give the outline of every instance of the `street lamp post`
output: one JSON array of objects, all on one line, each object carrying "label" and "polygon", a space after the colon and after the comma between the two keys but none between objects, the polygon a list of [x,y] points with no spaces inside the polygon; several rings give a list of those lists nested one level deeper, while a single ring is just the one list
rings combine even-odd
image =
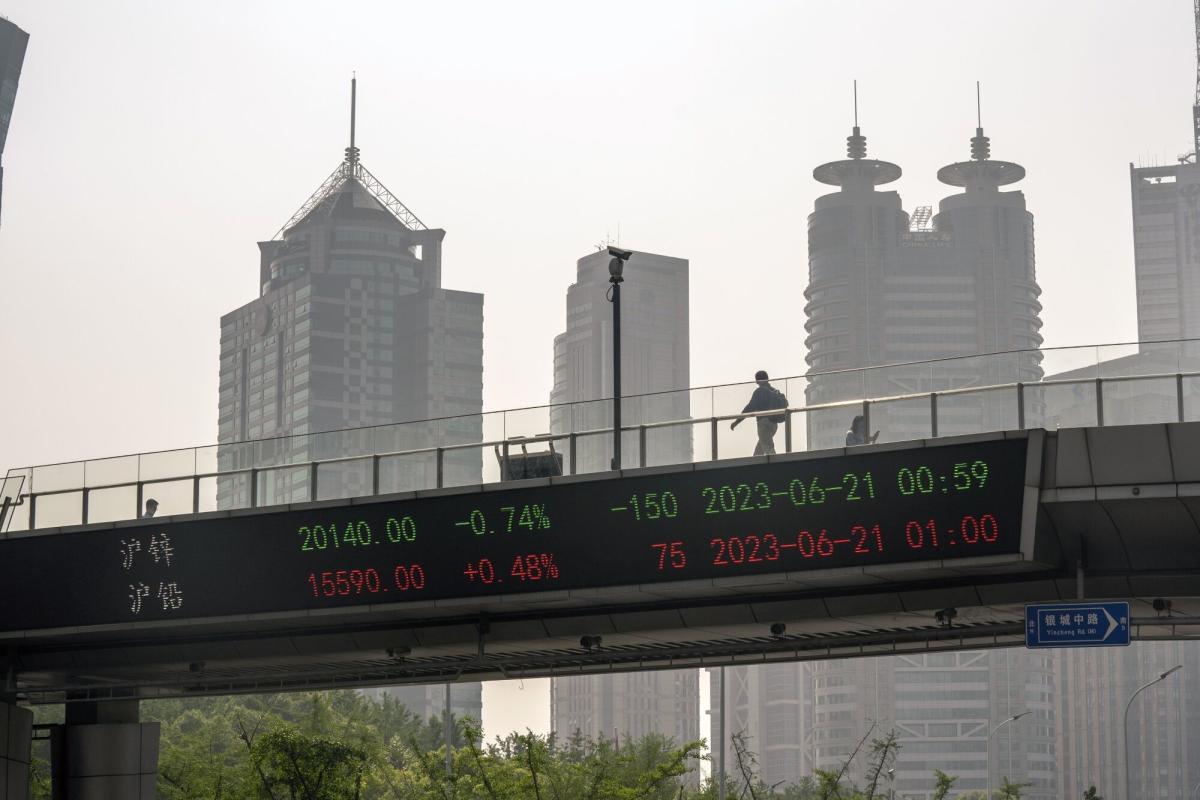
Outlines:
[{"label": "street lamp post", "polygon": [[1150,681],[1137,688],[1130,698],[1125,707],[1123,719],[1124,760],[1126,791],[1126,798],[1133,799],[1131,777],[1129,747],[1128,722],[1129,712],[1134,701],[1140,693],[1164,680],[1172,674],[1182,669],[1182,665],[1176,665]]},{"label": "street lamp post", "polygon": [[1030,711],[1025,711],[1008,718],[997,724],[989,733],[985,744],[987,753],[986,782],[986,800],[991,800],[992,795],[991,790],[991,753],[990,744],[992,736],[1002,727],[1019,719],[1031,713]]},{"label": "street lamp post", "polygon": [[614,436],[612,469],[619,470],[622,466],[621,442],[622,434],[621,409],[622,401],[621,378],[621,284],[623,280],[623,269],[625,264],[632,255],[632,251],[624,250],[610,246],[607,251],[612,258],[609,263],[610,280],[610,300],[613,304],[613,430]]}]

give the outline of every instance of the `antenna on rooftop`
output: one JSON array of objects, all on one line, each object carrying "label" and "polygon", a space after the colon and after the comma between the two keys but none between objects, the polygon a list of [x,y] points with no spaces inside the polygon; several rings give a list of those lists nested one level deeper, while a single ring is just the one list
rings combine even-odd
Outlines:
[{"label": "antenna on rooftop", "polygon": [[[858,114],[857,91],[857,80],[853,80],[853,92],[854,114],[854,127],[858,129]],[[1200,0],[1196,1],[1200,2]]]},{"label": "antenna on rooftop", "polygon": [[351,92],[350,123],[350,144],[346,151],[346,164],[352,166],[357,164],[359,159],[359,149],[355,146],[356,123],[356,73],[352,71]]},{"label": "antenna on rooftop", "polygon": [[979,80],[976,82],[977,96],[977,127],[982,131],[981,112],[981,89]]},{"label": "antenna on rooftop", "polygon": [[847,138],[847,154],[850,159],[855,160],[860,160],[866,157],[866,138],[861,135],[860,128],[858,122],[857,80],[853,80],[854,123],[851,136]]}]

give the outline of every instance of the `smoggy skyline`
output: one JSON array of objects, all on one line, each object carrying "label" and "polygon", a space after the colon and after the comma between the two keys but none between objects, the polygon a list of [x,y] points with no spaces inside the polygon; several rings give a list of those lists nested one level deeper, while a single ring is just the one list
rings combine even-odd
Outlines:
[{"label": "smoggy skyline", "polygon": [[954,192],[936,181],[937,168],[966,158],[975,123],[975,80],[983,83],[983,123],[995,158],[1019,162],[1029,173],[1020,186],[1035,217],[1046,346],[1129,340],[1136,336],[1128,164],[1170,163],[1189,148],[1195,67],[1191,7],[1180,0],[1147,4],[932,2],[915,8],[887,3],[629,3],[567,7],[552,3],[368,4],[348,12],[308,3],[182,4],[9,1],[0,11],[31,34],[7,145],[0,271],[8,303],[0,319],[9,381],[0,409],[9,424],[3,467],[216,442],[219,317],[257,294],[258,241],[269,238],[340,160],[348,139],[349,76],[359,76],[358,142],[364,163],[429,226],[445,228],[444,285],[484,293],[484,404],[489,409],[545,403],[552,381],[552,337],[563,328],[565,292],[578,260],[608,235],[626,247],[690,259],[692,383],[748,380],[759,367],[780,375],[804,372],[804,290],[807,280],[806,216],[825,188],[810,176],[817,164],[843,157],[852,120],[851,80],[859,80],[859,119],[871,156],[897,162],[905,173],[894,185],[910,211]]}]

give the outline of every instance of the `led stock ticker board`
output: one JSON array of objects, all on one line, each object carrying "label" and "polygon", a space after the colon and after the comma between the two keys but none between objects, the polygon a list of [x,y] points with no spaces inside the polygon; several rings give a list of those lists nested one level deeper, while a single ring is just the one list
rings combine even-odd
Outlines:
[{"label": "led stock ticker board", "polygon": [[806,571],[1020,553],[1027,440],[1013,439],[667,472],[332,506],[141,522],[127,526],[0,541],[0,631],[341,607]]}]

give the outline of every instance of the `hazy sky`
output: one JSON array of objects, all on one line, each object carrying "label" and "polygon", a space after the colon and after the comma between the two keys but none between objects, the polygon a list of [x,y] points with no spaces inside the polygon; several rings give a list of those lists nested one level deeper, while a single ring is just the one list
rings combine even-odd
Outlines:
[{"label": "hazy sky", "polygon": [[[843,157],[851,119],[851,79],[859,79],[860,119],[872,156],[898,162],[905,174],[895,185],[909,210],[954,192],[934,179],[937,167],[966,158],[975,122],[974,81],[983,81],[983,122],[995,156],[1027,167],[1023,189],[1036,220],[1037,263],[1047,346],[1135,339],[1128,163],[1169,163],[1189,148],[1195,65],[1191,2],[1080,0],[881,2],[389,2],[367,3],[0,0],[0,11],[32,34],[6,149],[4,206],[0,232],[0,333],[6,389],[0,397],[0,468],[215,442],[220,316],[257,296],[258,241],[269,238],[339,162],[348,138],[348,79],[359,73],[358,141],[364,164],[431,227],[445,227],[444,284],[485,294],[485,408],[546,403],[552,379],[552,337],[565,327],[565,295],[577,259],[619,228],[623,246],[691,259],[692,383],[747,380],[758,367],[780,375],[804,372],[803,290],[807,279],[806,217],[824,187],[810,178],[814,165]],[[489,686],[493,727],[545,724],[545,682],[527,682],[527,688]]]}]

